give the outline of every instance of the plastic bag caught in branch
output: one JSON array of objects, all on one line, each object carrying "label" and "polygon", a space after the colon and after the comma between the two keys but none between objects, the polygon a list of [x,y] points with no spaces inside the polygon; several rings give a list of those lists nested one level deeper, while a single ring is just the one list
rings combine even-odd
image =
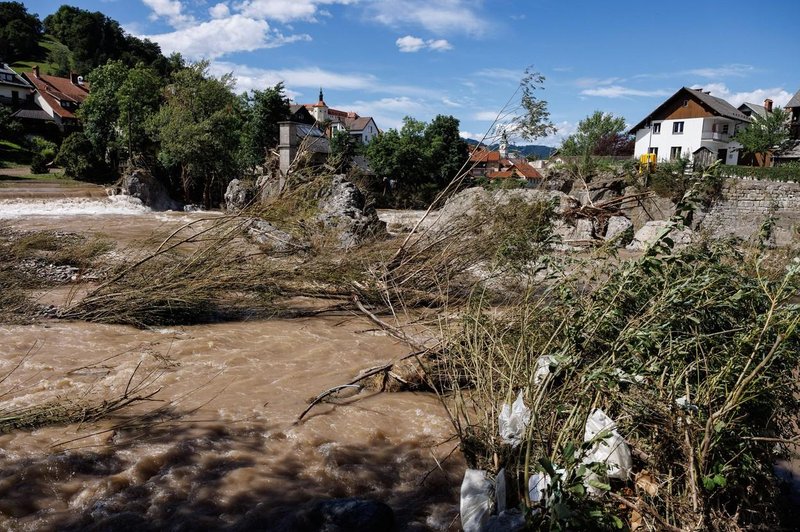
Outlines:
[{"label": "plastic bag caught in branch", "polygon": [[531,418],[531,411],[524,403],[522,390],[520,391],[517,398],[512,405],[503,404],[499,417],[499,433],[502,441],[515,447],[523,441],[529,423]]},{"label": "plastic bag caught in branch", "polygon": [[461,487],[460,512],[462,528],[466,532],[479,532],[483,529],[491,514],[492,506],[492,483],[486,476],[486,472],[482,470],[466,469]]},{"label": "plastic bag caught in branch", "polygon": [[601,462],[606,464],[608,477],[623,480],[627,480],[630,476],[632,465],[630,449],[624,439],[616,429],[616,423],[599,408],[593,411],[586,422],[585,428],[584,441],[588,442],[593,440],[601,433],[609,433],[606,437],[599,439],[585,459],[586,462]]}]

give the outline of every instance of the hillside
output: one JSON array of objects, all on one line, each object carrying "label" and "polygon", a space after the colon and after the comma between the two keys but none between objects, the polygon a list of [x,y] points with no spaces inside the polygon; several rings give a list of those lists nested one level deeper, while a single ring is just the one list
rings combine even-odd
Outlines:
[{"label": "hillside", "polygon": [[[519,145],[509,144],[509,152],[516,152],[526,158],[543,159],[549,158],[556,149],[548,146],[531,144],[525,145]],[[467,138],[466,142],[471,146],[479,144],[478,140]],[[492,150],[498,150],[498,144],[492,144],[487,147]]]},{"label": "hillside", "polygon": [[30,57],[18,60],[10,65],[17,73],[30,72],[34,66],[38,66],[43,74],[57,75],[62,76],[69,74],[70,66],[73,62],[72,54],[68,48],[51,35],[45,34],[38,40],[38,52],[34,55]]}]

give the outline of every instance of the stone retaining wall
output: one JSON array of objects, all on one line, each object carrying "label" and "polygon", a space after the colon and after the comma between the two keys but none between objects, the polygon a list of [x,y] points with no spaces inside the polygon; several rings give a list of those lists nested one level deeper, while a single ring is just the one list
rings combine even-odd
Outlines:
[{"label": "stone retaining wall", "polygon": [[772,241],[775,245],[784,246],[800,241],[800,183],[735,179],[735,178],[725,180],[720,196],[703,219],[699,221],[699,230],[708,232],[712,237],[721,238],[732,236],[747,240],[757,239],[763,222],[771,215],[775,218],[775,225],[772,234]]}]

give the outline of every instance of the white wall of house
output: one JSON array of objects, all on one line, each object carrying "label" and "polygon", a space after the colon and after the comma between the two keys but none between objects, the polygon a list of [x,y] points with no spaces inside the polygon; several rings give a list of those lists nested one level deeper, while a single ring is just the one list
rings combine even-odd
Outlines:
[{"label": "white wall of house", "polygon": [[34,93],[34,99],[36,104],[49,115],[54,119],[56,123],[60,126],[62,123],[61,117],[55,113],[53,109],[43,97],[37,92]]},{"label": "white wall of house", "polygon": [[0,98],[12,100],[14,91],[18,94],[19,101],[24,102],[30,92],[31,91],[21,86],[15,85],[8,85],[0,84]]},{"label": "white wall of house", "polygon": [[378,129],[374,121],[375,120],[370,120],[365,128],[361,132],[361,140],[363,144],[368,144],[372,139],[376,137],[378,133]]},{"label": "white wall of house", "polygon": [[[716,155],[720,149],[728,149],[725,164],[737,164],[738,152],[734,149],[741,146],[730,141],[736,126],[735,121],[718,117],[709,118],[693,118],[673,120],[654,121],[649,128],[642,128],[636,132],[635,152],[633,156],[637,158],[656,149],[658,161],[670,161],[676,152],[676,148],[680,148],[680,157],[691,158],[693,152],[704,146]],[[679,122],[683,122],[683,132],[673,133],[675,124]],[[655,124],[660,124],[660,133],[654,133]],[[728,127],[728,133],[723,133],[726,123]]]}]

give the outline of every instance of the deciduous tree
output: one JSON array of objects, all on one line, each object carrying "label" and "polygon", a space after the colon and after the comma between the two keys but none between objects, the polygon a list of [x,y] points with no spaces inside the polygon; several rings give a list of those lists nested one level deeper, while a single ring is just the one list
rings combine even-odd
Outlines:
[{"label": "deciduous tree", "polygon": [[734,134],[733,140],[741,144],[743,153],[761,157],[762,162],[768,153],[780,147],[789,138],[788,123],[791,113],[777,106],[771,113],[767,112],[765,116],[755,115],[752,122]]},{"label": "deciduous tree", "polygon": [[568,156],[591,155],[632,155],[633,151],[630,136],[625,134],[626,126],[624,118],[600,111],[596,111],[578,123],[576,132],[565,139],[560,149],[560,154]]}]

